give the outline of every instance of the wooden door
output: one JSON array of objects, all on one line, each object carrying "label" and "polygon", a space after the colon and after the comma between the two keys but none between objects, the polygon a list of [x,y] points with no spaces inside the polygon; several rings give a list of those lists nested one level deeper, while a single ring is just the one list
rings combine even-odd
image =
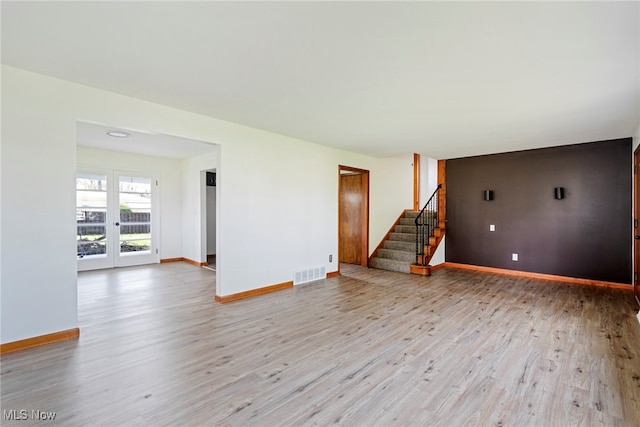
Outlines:
[{"label": "wooden door", "polygon": [[363,203],[361,190],[362,186],[362,174],[354,174],[352,175],[341,175],[340,192],[340,213],[339,217],[340,225],[340,262],[352,264],[361,264],[362,242],[361,234],[362,226],[362,216]]},{"label": "wooden door", "polygon": [[368,262],[368,204],[369,176],[368,171],[341,166],[340,171],[339,196],[339,262],[367,266]]}]

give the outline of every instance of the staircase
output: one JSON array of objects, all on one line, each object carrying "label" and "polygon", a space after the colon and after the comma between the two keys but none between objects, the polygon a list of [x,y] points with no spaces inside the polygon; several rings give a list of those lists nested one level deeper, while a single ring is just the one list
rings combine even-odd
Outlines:
[{"label": "staircase", "polygon": [[445,233],[445,225],[443,212],[439,212],[438,193],[441,188],[440,184],[437,189],[427,203],[422,211],[405,210],[396,222],[383,241],[378,247],[370,260],[370,267],[391,271],[424,275],[431,275],[431,267],[429,263]]},{"label": "staircase", "polygon": [[387,238],[382,242],[382,248],[378,249],[375,257],[371,258],[371,267],[391,271],[410,273],[410,268],[411,264],[416,262],[416,232],[415,219],[419,213],[418,211],[406,210],[389,233]]}]

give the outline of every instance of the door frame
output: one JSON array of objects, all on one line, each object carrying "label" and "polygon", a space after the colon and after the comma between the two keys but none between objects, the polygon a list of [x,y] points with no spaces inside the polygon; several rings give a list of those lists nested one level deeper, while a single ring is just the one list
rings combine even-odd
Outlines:
[{"label": "door frame", "polygon": [[417,211],[421,211],[420,190],[420,154],[414,152],[413,157],[413,210]]},{"label": "door frame", "polygon": [[[105,234],[111,243],[107,250],[106,256],[93,259],[77,259],[77,271],[88,271],[100,269],[106,269],[160,263],[159,249],[160,245],[160,232],[159,203],[160,195],[158,174],[154,172],[142,171],[134,171],[95,167],[80,163],[76,168],[76,173],[92,173],[105,175],[107,179],[107,194],[105,222]],[[152,202],[151,211],[151,248],[148,254],[139,255],[121,256],[119,249],[119,232],[114,225],[120,222],[119,205],[119,176],[143,177],[151,179],[151,198]]]},{"label": "door frame", "polygon": [[[111,190],[113,175],[113,170],[109,169],[81,165],[77,165],[75,175],[77,181],[78,173],[102,175],[106,178],[106,186],[105,193],[106,197],[105,204],[105,220],[104,224],[105,230],[105,236],[109,245],[107,248],[107,253],[103,256],[97,256],[93,258],[76,258],[76,272],[89,271],[98,269],[113,268],[114,266],[113,244],[112,242],[113,236],[111,224],[114,222],[112,204],[111,200],[112,196],[112,190]],[[76,193],[74,198],[76,202],[76,210],[77,208],[77,185],[74,179],[74,186],[76,186]],[[76,236],[78,228],[77,219],[76,220]]]},{"label": "door frame", "polygon": [[362,175],[363,177],[361,189],[361,193],[364,206],[363,207],[361,235],[361,261],[360,266],[369,267],[369,208],[370,204],[369,200],[370,178],[370,171],[368,170],[342,165],[338,165],[338,255],[337,259],[338,267],[338,273],[340,270],[340,238],[342,232],[340,218],[340,195],[342,194],[341,175],[345,172],[349,172]]},{"label": "door frame", "polygon": [[[114,251],[114,267],[124,267],[140,265],[156,264],[160,262],[160,258],[159,249],[160,245],[159,190],[159,178],[157,174],[152,172],[141,172],[121,170],[113,170],[113,181],[114,213],[119,212],[120,208],[119,198],[120,196],[120,177],[124,176],[144,178],[150,180],[151,213],[150,232],[151,236],[150,243],[150,250],[148,254],[137,254],[133,252],[123,256],[120,251],[120,226],[114,228],[114,244],[117,245]],[[120,222],[119,214],[115,221]]]},{"label": "door frame", "polygon": [[639,306],[640,304],[640,292],[638,280],[638,276],[640,272],[640,240],[635,239],[635,236],[640,235],[639,220],[638,218],[640,213],[640,189],[640,146],[635,149],[633,156],[633,229],[633,245],[633,274],[632,278],[633,294]]}]

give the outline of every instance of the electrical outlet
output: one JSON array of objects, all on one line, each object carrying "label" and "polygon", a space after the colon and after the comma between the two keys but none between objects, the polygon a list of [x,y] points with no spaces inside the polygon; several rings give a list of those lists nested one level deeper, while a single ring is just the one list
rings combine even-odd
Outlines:
[{"label": "electrical outlet", "polygon": [[513,253],[512,256],[512,261],[518,261],[518,255],[517,253]]},{"label": "electrical outlet", "polygon": [[491,231],[491,232],[495,231],[495,225],[491,224],[489,227],[489,231]]},{"label": "electrical outlet", "polygon": [[329,262],[332,262],[332,258],[333,258],[331,253],[329,256]]}]

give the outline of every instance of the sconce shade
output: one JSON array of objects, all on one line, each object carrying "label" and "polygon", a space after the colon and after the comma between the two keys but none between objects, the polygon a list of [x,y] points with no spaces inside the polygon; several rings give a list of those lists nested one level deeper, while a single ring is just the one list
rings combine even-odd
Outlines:
[{"label": "sconce shade", "polygon": [[564,198],[565,192],[563,187],[555,187],[554,190],[554,198],[558,200],[560,200]]},{"label": "sconce shade", "polygon": [[494,200],[493,199],[493,191],[491,190],[484,190],[483,193],[483,200],[488,201]]}]

